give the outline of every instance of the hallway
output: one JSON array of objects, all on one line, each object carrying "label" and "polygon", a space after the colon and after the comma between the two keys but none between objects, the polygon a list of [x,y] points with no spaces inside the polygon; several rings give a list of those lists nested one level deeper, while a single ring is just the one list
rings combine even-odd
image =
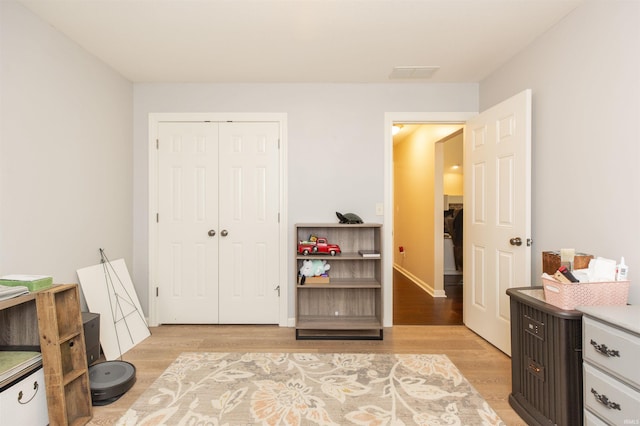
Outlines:
[{"label": "hallway", "polygon": [[394,302],[393,311],[393,325],[462,325],[463,287],[461,283],[462,275],[445,275],[445,288],[446,298],[434,298],[400,273],[394,270],[393,281],[393,298]]}]

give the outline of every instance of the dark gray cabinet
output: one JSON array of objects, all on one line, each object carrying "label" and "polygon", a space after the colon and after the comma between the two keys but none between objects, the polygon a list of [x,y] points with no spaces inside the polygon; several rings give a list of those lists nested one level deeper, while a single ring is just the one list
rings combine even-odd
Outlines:
[{"label": "dark gray cabinet", "polygon": [[545,302],[542,287],[509,288],[506,293],[510,296],[512,368],[512,392],[509,397],[509,402],[513,409],[530,425],[549,425],[570,426],[583,424],[582,373],[582,314],[577,311],[560,309]]}]

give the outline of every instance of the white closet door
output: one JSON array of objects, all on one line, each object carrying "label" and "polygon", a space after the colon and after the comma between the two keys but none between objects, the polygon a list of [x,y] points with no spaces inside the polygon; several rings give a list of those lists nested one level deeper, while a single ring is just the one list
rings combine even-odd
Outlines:
[{"label": "white closet door", "polygon": [[[158,231],[158,315],[159,323],[218,323],[218,260],[219,256],[217,228],[218,224],[218,123],[160,122],[159,126],[158,163],[158,210],[159,214]],[[217,232],[213,237],[209,235],[210,231]]]},{"label": "white closet door", "polygon": [[160,122],[159,126],[158,181],[159,192],[158,253],[158,313],[159,323],[217,323],[276,324],[279,319],[279,253],[280,249],[278,216],[279,196],[279,123],[256,123]]},{"label": "white closet door", "polygon": [[279,239],[278,209],[279,193],[279,123],[220,123],[220,209],[220,323],[271,323],[278,323],[279,313]]}]

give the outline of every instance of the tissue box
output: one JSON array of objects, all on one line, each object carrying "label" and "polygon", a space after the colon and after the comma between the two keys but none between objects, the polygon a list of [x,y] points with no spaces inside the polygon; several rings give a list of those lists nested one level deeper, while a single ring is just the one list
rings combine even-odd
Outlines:
[{"label": "tissue box", "polygon": [[553,280],[542,278],[543,284],[543,288],[546,302],[562,309],[573,310],[578,306],[626,305],[627,304],[630,281],[579,283],[566,284]]},{"label": "tissue box", "polygon": [[30,292],[44,289],[52,286],[53,282],[53,278],[51,276],[37,275],[8,275],[0,278],[0,285],[11,286],[26,286]]},{"label": "tissue box", "polygon": [[[560,251],[542,251],[543,272],[544,272],[552,276],[558,269],[561,265],[561,260]],[[574,258],[573,267],[574,270],[579,269],[587,269],[590,261],[595,256],[588,254],[580,253],[576,253]]]}]

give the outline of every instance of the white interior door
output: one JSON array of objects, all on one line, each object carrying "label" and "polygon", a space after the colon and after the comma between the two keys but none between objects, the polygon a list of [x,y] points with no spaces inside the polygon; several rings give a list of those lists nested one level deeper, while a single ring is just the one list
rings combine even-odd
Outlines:
[{"label": "white interior door", "polygon": [[279,205],[279,123],[243,123],[222,123],[220,129],[220,244],[220,323],[278,323],[279,307],[279,228],[278,221]]},{"label": "white interior door", "polygon": [[465,325],[507,354],[510,354],[510,305],[506,290],[511,287],[530,286],[531,266],[531,249],[530,245],[531,223],[531,91],[527,90],[485,111],[467,122],[464,140],[465,187],[464,244],[464,319]]},{"label": "white interior door", "polygon": [[261,123],[160,122],[158,130],[158,304],[158,323],[279,323],[279,258],[280,250],[278,213],[279,205],[279,122]]},{"label": "white interior door", "polygon": [[158,130],[158,289],[158,323],[218,323],[218,236],[209,236],[209,231],[216,231],[218,223],[218,123],[160,122]]}]

